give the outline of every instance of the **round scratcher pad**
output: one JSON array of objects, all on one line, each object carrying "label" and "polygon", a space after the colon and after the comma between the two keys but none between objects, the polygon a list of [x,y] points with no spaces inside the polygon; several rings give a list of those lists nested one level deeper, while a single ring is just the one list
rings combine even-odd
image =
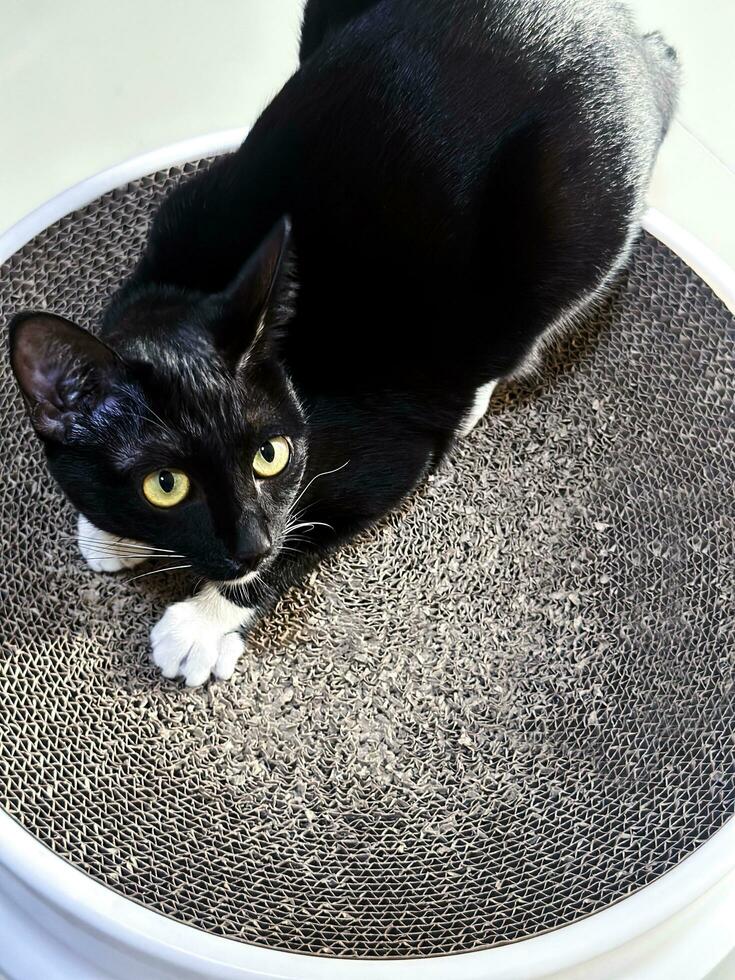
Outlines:
[{"label": "round scratcher pad", "polygon": [[[599,317],[558,342],[539,378],[499,390],[484,421],[404,508],[322,567],[257,629],[233,681],[191,691],[161,679],[147,661],[147,634],[167,598],[158,589],[88,572],[75,551],[73,514],[47,475],[5,362],[0,382],[0,532],[2,536],[1,803],[37,838],[94,878],[148,907],[217,934],[283,949],[329,955],[412,956],[464,951],[520,939],[577,920],[626,896],[677,864],[728,820],[735,801],[732,595],[733,319],[701,280],[664,246],[643,235],[626,273]],[[1,271],[0,304],[3,323],[19,308],[44,307],[93,324],[104,300],[138,255],[152,210],[183,172],[174,168],[129,185],[57,223],[16,254]]]}]

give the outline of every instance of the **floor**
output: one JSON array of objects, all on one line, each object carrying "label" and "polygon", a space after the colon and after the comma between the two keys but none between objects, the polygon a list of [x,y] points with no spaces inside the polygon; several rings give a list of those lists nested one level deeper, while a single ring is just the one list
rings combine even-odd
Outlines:
[{"label": "floor", "polygon": [[735,36],[735,1],[727,0],[629,0],[643,31],[661,30],[680,53],[684,71],[684,83],[678,113],[658,161],[649,201],[691,232],[735,268],[735,75],[732,53]]},{"label": "floor", "polygon": [[[0,164],[0,233],[51,196],[83,178],[130,157],[191,136],[249,125],[296,66],[301,0],[170,0],[125,0],[117,5],[90,0],[2,0],[3,29],[0,35],[0,130],[4,135]],[[731,54],[735,37],[735,1],[725,0],[630,0],[643,30],[660,29],[679,50],[685,69],[685,84],[678,115],[660,157],[651,190],[650,202],[690,231],[735,268],[735,71]],[[735,979],[735,961],[717,970],[717,980]]]}]

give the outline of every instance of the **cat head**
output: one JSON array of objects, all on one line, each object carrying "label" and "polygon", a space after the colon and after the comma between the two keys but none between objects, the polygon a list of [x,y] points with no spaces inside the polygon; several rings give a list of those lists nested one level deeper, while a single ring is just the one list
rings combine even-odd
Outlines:
[{"label": "cat head", "polygon": [[290,287],[287,265],[289,222],[285,219],[277,225],[226,290],[212,296],[161,286],[127,287],[114,298],[105,317],[104,341],[64,318],[41,312],[16,315],[10,327],[11,362],[34,428],[45,448],[49,469],[76,508],[98,528],[180,556],[199,574],[216,581],[245,581],[277,556],[306,465],[306,427],[302,409],[278,356],[279,333],[283,330]]}]

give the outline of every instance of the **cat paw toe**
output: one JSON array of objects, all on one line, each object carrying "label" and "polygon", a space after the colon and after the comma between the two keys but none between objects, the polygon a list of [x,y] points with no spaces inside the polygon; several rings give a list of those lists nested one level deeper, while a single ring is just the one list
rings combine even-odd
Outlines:
[{"label": "cat paw toe", "polygon": [[237,662],[239,658],[245,650],[245,642],[242,636],[237,633],[232,633],[225,636],[220,643],[218,657],[213,669],[214,676],[218,679],[223,680],[228,680],[233,676]]},{"label": "cat paw toe", "polygon": [[83,555],[86,563],[92,571],[104,573],[114,573],[124,569],[134,567],[132,564],[128,564],[126,560],[114,557],[107,557],[103,558],[92,555]]},{"label": "cat paw toe", "polygon": [[94,572],[112,573],[135,567],[144,561],[145,557],[134,556],[131,552],[143,550],[139,546],[101,530],[80,514],[78,520],[78,547],[88,567]]},{"label": "cat paw toe", "polygon": [[211,676],[225,680],[232,677],[238,659],[245,649],[245,641],[236,630],[246,619],[250,610],[239,609],[221,599],[226,604],[228,616],[224,621],[216,602],[203,603],[196,598],[170,606],[151,632],[151,658],[164,677],[171,679],[181,676],[188,687],[197,687],[207,682]]}]

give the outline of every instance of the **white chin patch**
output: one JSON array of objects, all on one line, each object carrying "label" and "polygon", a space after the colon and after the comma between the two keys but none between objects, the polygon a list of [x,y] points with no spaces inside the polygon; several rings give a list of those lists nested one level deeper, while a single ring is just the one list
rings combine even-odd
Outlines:
[{"label": "white chin patch", "polygon": [[135,542],[117,537],[95,527],[87,518],[80,514],[78,518],[77,540],[79,549],[88,566],[95,572],[111,573],[133,568],[145,561],[148,556],[142,554],[143,547]]},{"label": "white chin patch", "polygon": [[245,641],[238,631],[253,620],[254,612],[251,608],[237,606],[225,599],[212,584],[191,599],[170,606],[151,632],[151,657],[165,678],[182,677],[188,687],[203,685],[212,676],[219,679],[229,679],[234,672],[237,661],[245,649]]}]

